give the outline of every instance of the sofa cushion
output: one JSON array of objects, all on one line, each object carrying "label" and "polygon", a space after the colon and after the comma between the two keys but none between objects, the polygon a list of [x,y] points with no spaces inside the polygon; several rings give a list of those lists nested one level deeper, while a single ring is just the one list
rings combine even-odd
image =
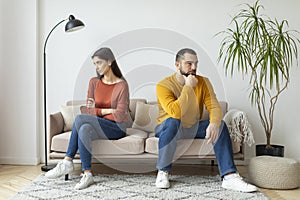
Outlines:
[{"label": "sofa cushion", "polygon": [[131,117],[133,121],[135,120],[136,108],[137,102],[141,102],[146,103],[146,99],[130,99],[129,109]]},{"label": "sofa cushion", "polygon": [[[176,157],[181,156],[189,156],[196,155],[201,156],[214,155],[214,153],[213,146],[210,144],[206,144],[207,140],[201,139],[182,139],[177,142],[177,146],[175,154]],[[146,139],[145,144],[145,152],[151,153],[154,154],[158,154],[158,140],[160,140],[156,137],[150,137]],[[235,142],[234,144],[233,142],[233,153],[237,153],[240,151],[239,144]]]},{"label": "sofa cushion", "polygon": [[[139,154],[144,152],[144,139],[147,135],[148,134],[142,131],[132,129],[132,130],[128,131],[132,134],[125,137],[117,140],[96,140],[92,142],[92,147],[93,155],[102,154],[112,155],[119,154]],[[56,135],[52,138],[51,147],[51,151],[60,152],[66,152],[68,146],[71,133],[71,131],[69,131],[58,135]]]},{"label": "sofa cushion", "polygon": [[80,114],[80,105],[72,106],[67,106],[61,105],[60,107],[60,111],[63,117],[64,121],[64,131],[68,131],[72,130],[72,128],[75,118],[77,114]]},{"label": "sofa cushion", "polygon": [[[183,139],[178,141],[176,150],[175,154],[176,158],[177,156],[186,155],[213,155],[214,153],[212,145],[207,145],[205,144],[205,140],[201,139],[194,139],[196,140],[190,139]],[[147,138],[145,142],[145,151],[149,153],[156,154],[158,154],[158,140],[160,140],[156,137],[149,137],[151,138]]]},{"label": "sofa cushion", "polygon": [[144,131],[138,129],[132,128],[127,128],[126,132],[128,137],[129,136],[140,138],[146,139],[148,137],[148,133]]},{"label": "sofa cushion", "polygon": [[66,152],[68,146],[71,133],[71,131],[67,131],[69,132],[64,132],[64,133],[53,136],[51,142],[51,148],[50,146],[51,151],[62,152]]},{"label": "sofa cushion", "polygon": [[144,153],[144,139],[133,136],[126,136],[126,137],[116,140],[96,140],[92,142],[92,146],[93,156],[97,158],[97,155],[104,155],[102,154],[109,155],[132,154],[139,154]]},{"label": "sofa cushion", "polygon": [[141,102],[137,102],[136,108],[135,119],[133,122],[132,128],[139,129],[148,132],[153,132],[157,124],[156,118],[158,117],[158,105],[144,104],[146,103]]}]

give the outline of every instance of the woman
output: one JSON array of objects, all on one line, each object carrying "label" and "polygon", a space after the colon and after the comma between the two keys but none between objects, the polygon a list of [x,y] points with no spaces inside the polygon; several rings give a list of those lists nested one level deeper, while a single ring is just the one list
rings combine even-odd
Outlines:
[{"label": "woman", "polygon": [[91,146],[92,140],[101,139],[108,139],[113,140],[123,138],[126,134],[126,130],[127,112],[129,104],[129,91],[127,83],[123,77],[112,52],[109,48],[101,48],[93,54],[92,59],[96,67],[97,74],[98,76],[91,79],[89,83],[87,102],[87,107],[81,111],[86,114],[77,115],[74,122],[66,155],[64,159],[58,163],[56,167],[45,174],[46,177],[51,178],[56,178],[67,174],[73,170],[74,166],[72,161],[78,149],[79,150],[83,173],[84,173],[79,183],[76,184],[75,189],[83,189],[89,186],[94,182],[91,170]]}]

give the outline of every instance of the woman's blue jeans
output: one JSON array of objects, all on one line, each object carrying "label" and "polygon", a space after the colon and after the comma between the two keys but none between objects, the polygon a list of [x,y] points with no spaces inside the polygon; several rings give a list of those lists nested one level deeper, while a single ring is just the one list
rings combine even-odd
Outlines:
[{"label": "woman's blue jeans", "polygon": [[[172,163],[173,159],[176,149],[177,144],[177,140],[181,139],[196,138],[204,139],[206,135],[206,130],[209,124],[209,120],[204,120],[194,125],[190,128],[182,128],[180,119],[168,118],[163,123],[156,127],[155,134],[156,137],[159,137],[159,155],[157,165],[157,169],[164,171],[170,171],[172,167]],[[230,172],[236,172],[237,170],[233,158],[232,144],[228,129],[224,121],[222,121],[220,128],[219,136],[216,142],[212,144],[213,146],[216,157],[218,164],[221,177],[225,175]]]},{"label": "woman's blue jeans", "polygon": [[81,162],[82,162],[82,170],[91,170],[92,146],[92,141],[98,139],[105,139],[114,140],[122,138],[126,135],[126,126],[125,122],[119,123],[114,122],[106,119],[90,115],[82,114],[76,116],[73,126],[66,155],[67,157],[74,158],[75,155],[78,149],[79,150]]}]

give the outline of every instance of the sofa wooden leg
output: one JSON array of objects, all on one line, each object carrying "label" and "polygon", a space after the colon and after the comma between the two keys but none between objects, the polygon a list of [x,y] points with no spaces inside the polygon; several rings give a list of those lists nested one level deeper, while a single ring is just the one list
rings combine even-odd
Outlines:
[{"label": "sofa wooden leg", "polygon": [[65,181],[69,180],[69,174],[66,174],[65,177]]},{"label": "sofa wooden leg", "polygon": [[211,166],[214,166],[214,160],[211,160]]}]

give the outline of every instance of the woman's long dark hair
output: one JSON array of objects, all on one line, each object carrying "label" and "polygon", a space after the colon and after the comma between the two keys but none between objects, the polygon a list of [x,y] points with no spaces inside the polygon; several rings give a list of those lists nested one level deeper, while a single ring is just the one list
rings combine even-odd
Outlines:
[{"label": "woman's long dark hair", "polygon": [[[104,60],[112,62],[111,63],[111,68],[114,75],[121,79],[125,80],[119,67],[117,63],[114,55],[110,48],[104,47],[97,50],[92,56],[92,60],[95,57],[97,57]],[[97,72],[96,71],[98,79],[102,79],[104,75],[101,75]]]}]

